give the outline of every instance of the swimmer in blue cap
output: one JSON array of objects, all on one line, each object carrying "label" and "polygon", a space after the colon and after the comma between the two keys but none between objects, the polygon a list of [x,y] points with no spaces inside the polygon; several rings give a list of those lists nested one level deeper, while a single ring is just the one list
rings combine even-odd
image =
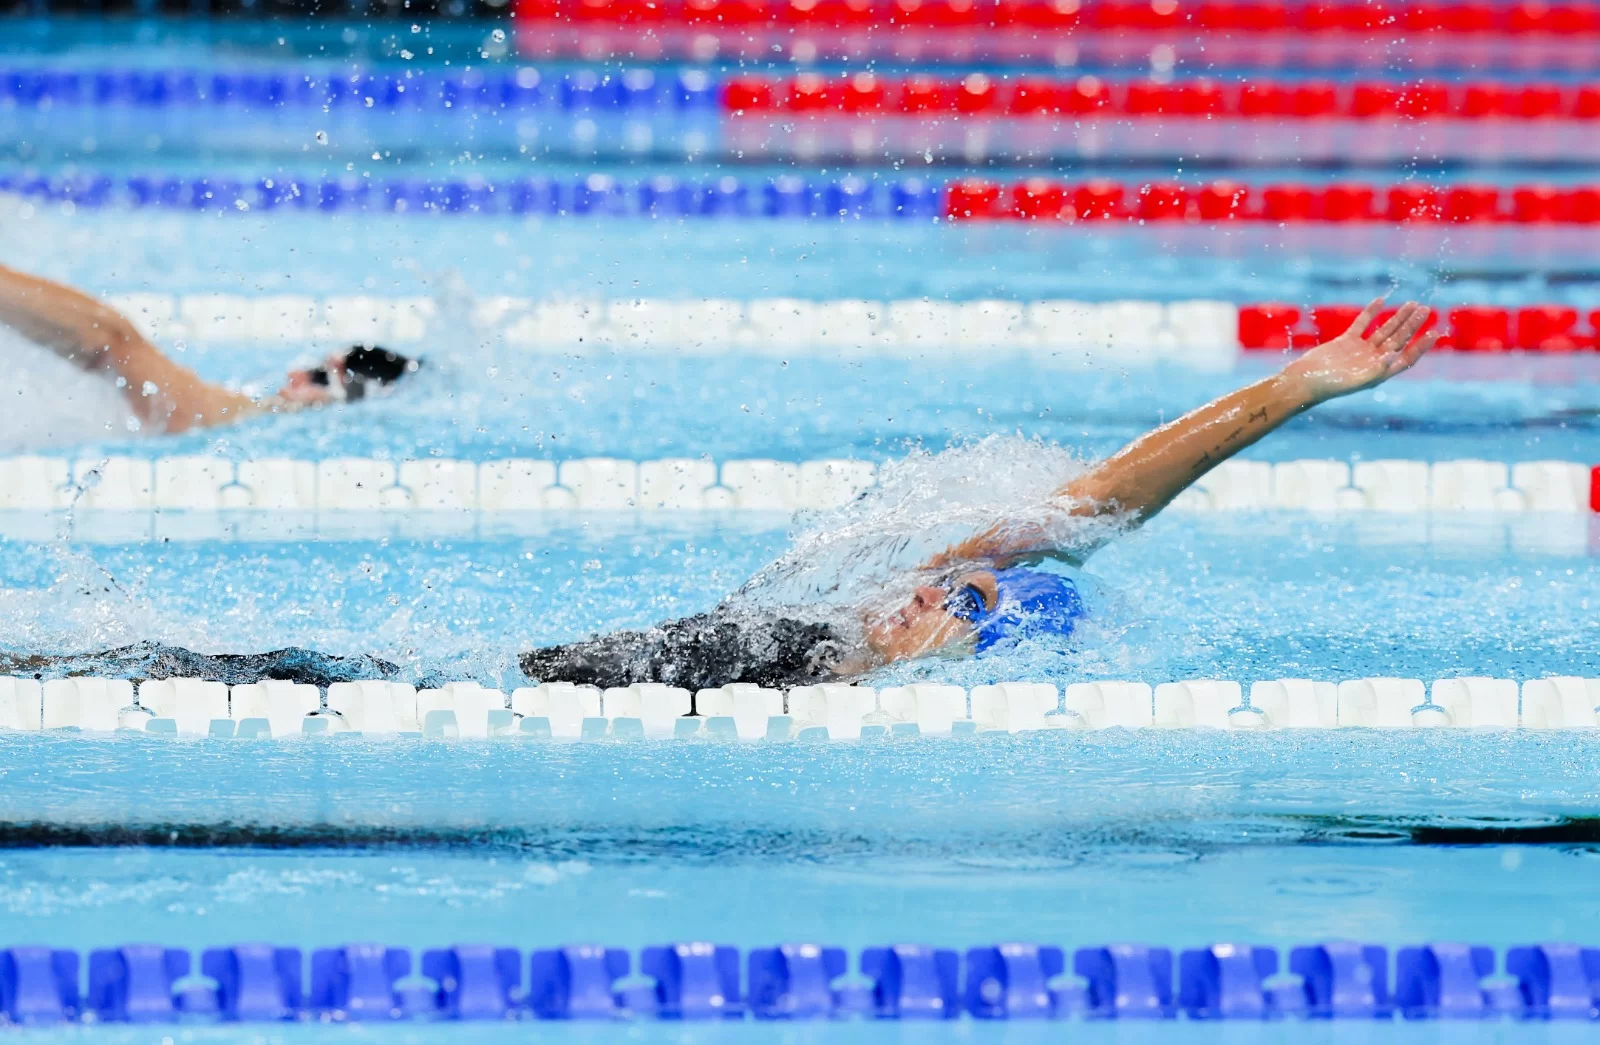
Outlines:
[{"label": "swimmer in blue cap", "polygon": [[[1379,324],[1382,299],[1371,302],[1344,334],[1302,353],[1279,372],[1218,399],[1144,435],[1055,491],[1051,505],[1069,516],[1104,517],[1135,526],[1152,517],[1208,471],[1317,404],[1375,386],[1414,365],[1436,342],[1439,334],[1423,332],[1431,311],[1408,302]],[[924,578],[904,604],[867,620],[866,649],[837,662],[845,675],[903,659],[937,653],[982,652],[1011,639],[1070,634],[1085,608],[1072,579],[1036,565],[1048,559],[1077,564],[1096,546],[1061,547],[1037,527],[1017,527],[1004,522],[935,556],[925,567]]]},{"label": "swimmer in blue cap", "polygon": [[0,266],[0,325],[8,326],[75,365],[116,380],[142,431],[171,433],[232,423],[259,414],[291,411],[325,404],[351,402],[387,389],[419,367],[418,361],[377,346],[356,345],[328,356],[320,363],[293,369],[276,395],[255,397],[207,381],[161,352],[124,315],[76,289]]}]

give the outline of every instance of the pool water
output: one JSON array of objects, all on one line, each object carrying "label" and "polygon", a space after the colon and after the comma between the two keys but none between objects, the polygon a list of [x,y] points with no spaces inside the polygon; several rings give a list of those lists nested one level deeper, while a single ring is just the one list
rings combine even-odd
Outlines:
[{"label": "pool water", "polygon": [[[1227,939],[1283,946],[1332,938],[1513,944],[1600,938],[1600,905],[1590,885],[1600,847],[1590,731],[1113,731],[850,743],[291,741],[0,735],[0,941],[86,948],[146,939],[191,948],[259,939],[307,947],[376,939],[417,948],[472,940],[527,948],[583,940],[628,947],[701,938],[750,947],[799,938],[856,948],[906,939],[961,948],[1015,938],[1078,946],[1128,939],[1183,948]],[[853,221],[705,221],[83,209],[0,197],[0,262],[104,293],[429,297],[438,305],[419,377],[387,399],[167,438],[105,430],[82,379],[2,334],[0,453],[430,458],[910,458],[905,481],[966,492],[911,539],[912,550],[935,552],[962,510],[1094,457],[1282,362],[1270,354],[1221,373],[1105,362],[1086,369],[1022,356],[845,359],[820,351],[697,357],[591,348],[531,353],[472,317],[491,298],[1117,299],[1342,302],[1384,293],[1436,302],[1600,306],[1589,245],[1551,230],[1445,228],[1311,237],[1302,229],[1051,228]],[[0,647],[68,653],[158,639],[213,653],[300,646],[391,659],[410,678],[519,686],[518,651],[703,611],[798,542],[842,518],[871,520],[871,501],[840,516],[680,513],[482,519],[436,530],[358,518],[336,537],[138,539],[92,518],[0,519]],[[1168,514],[1093,556],[1082,575],[1091,612],[1072,639],[883,669],[866,683],[1220,679],[1600,675],[1594,632],[1600,537],[1590,516]],[[1600,460],[1600,366],[1590,354],[1554,359],[1437,357],[1386,387],[1316,409],[1248,452],[1252,458]],[[415,126],[415,154],[372,161],[347,146],[140,147],[135,124],[121,150],[85,150],[58,126],[46,149],[0,151],[0,169],[233,176],[709,174],[691,163],[546,161],[464,147],[458,124]],[[250,59],[328,62],[345,47],[370,60],[366,35],[297,28],[279,42],[248,26],[103,37],[35,24],[1,46],[95,67],[131,38],[154,65],[205,63],[223,43]],[[650,1041],[1058,1038],[1063,1027],[541,1025],[564,1037]],[[529,1027],[466,1026],[70,1028],[31,1038],[106,1041],[501,1040]],[[204,339],[168,346],[208,378],[270,389],[294,360],[327,347],[269,335],[246,344]],[[1125,1025],[1068,1027],[1084,1040],[1277,1040],[1278,1026]],[[1576,1041],[1584,1026],[1384,1026],[1391,1040]],[[481,32],[440,32],[435,65],[478,49]],[[1373,1026],[1295,1027],[1307,1040],[1374,1040]],[[1470,173],[1500,185],[1538,179],[1511,164]],[[900,177],[903,157],[852,172]],[[791,167],[750,163],[734,173],[765,177]]]}]

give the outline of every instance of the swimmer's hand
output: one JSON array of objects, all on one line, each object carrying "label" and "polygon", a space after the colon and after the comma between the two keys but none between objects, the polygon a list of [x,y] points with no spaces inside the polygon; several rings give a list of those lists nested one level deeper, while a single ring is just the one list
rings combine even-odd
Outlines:
[{"label": "swimmer's hand", "polygon": [[1431,309],[1413,302],[1405,302],[1393,315],[1368,335],[1362,336],[1383,309],[1384,301],[1379,297],[1370,303],[1343,334],[1307,351],[1284,369],[1284,376],[1297,382],[1310,401],[1319,402],[1370,388],[1411,367],[1436,343],[1440,335],[1437,331],[1417,336],[1431,314]]}]

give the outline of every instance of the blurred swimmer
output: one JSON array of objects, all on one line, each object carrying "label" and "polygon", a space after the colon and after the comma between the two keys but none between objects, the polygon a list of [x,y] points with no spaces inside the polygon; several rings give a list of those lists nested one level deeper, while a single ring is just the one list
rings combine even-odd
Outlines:
[{"label": "blurred swimmer", "polygon": [[292,370],[276,396],[253,397],[208,381],[163,354],[119,312],[75,289],[0,266],[0,322],[84,370],[115,380],[143,430],[170,433],[233,423],[260,414],[290,411],[317,405],[358,400],[374,390],[384,390],[419,367],[419,362],[379,347],[354,346],[345,352],[329,355],[321,364]]},{"label": "blurred swimmer", "polygon": [[[1086,611],[1073,578],[1043,563],[1078,564],[1113,534],[1149,519],[1210,470],[1318,403],[1378,385],[1411,367],[1435,344],[1438,334],[1422,333],[1430,310],[1408,302],[1369,332],[1383,305],[1372,301],[1344,334],[1299,355],[1282,370],[1155,429],[1055,489],[1041,517],[1032,506],[1016,505],[1011,516],[933,556],[915,571],[907,598],[886,608],[877,603],[859,611],[859,619],[825,622],[755,610],[737,594],[705,613],[636,631],[624,631],[524,653],[518,663],[529,679],[609,686],[656,681],[693,690],[735,683],[786,686],[851,678],[888,664],[926,656],[970,656],[1032,637],[1065,637]],[[370,657],[344,658],[295,649],[252,655],[202,656],[172,647],[146,643],[122,649],[67,657],[0,654],[0,673],[51,677],[66,674],[94,674],[138,678],[184,675],[238,682],[280,677],[324,685],[354,677],[397,677],[399,667]],[[1116,525],[1089,528],[1047,525],[1037,519],[1106,520]]]},{"label": "blurred swimmer", "polygon": [[[932,655],[971,655],[1030,636],[1069,636],[1086,607],[1071,576],[1041,566],[1046,560],[1078,565],[1117,527],[1095,529],[1087,544],[1084,531],[1004,520],[936,555],[921,567],[909,598],[893,607],[864,609],[857,637],[832,624],[757,616],[727,601],[713,611],[639,631],[621,632],[526,653],[519,660],[530,679],[616,686],[653,680],[692,689],[742,682],[781,686],[853,677],[890,663]],[[1146,434],[1058,488],[1047,507],[1062,517],[1115,519],[1125,529],[1148,520],[1209,471],[1314,405],[1377,385],[1414,365],[1436,342],[1438,334],[1422,332],[1431,312],[1408,302],[1373,329],[1384,302],[1375,299],[1342,335],[1303,353],[1277,373],[1220,398]]]}]

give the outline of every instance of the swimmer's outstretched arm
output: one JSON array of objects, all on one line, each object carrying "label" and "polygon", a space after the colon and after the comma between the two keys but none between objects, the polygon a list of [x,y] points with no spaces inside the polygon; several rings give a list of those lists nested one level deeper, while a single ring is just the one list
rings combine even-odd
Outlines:
[{"label": "swimmer's outstretched arm", "polygon": [[[1278,373],[1217,399],[1141,437],[1056,491],[1070,513],[1081,516],[1122,515],[1139,523],[1153,516],[1203,475],[1303,412],[1327,400],[1370,388],[1413,366],[1438,340],[1437,332],[1417,337],[1431,310],[1410,301],[1368,336],[1362,335],[1384,306],[1381,298],[1368,305],[1345,333],[1302,354]],[[949,549],[929,565],[942,566],[957,561],[983,560],[999,563],[1046,550],[1028,538],[1041,535],[1009,530],[1003,524]],[[1075,549],[1075,558],[1087,553]]]},{"label": "swimmer's outstretched arm", "polygon": [[121,379],[121,388],[135,415],[149,428],[172,433],[192,428],[232,423],[266,408],[248,397],[203,380],[196,373],[170,359],[140,334],[129,320],[112,308],[72,288],[0,266],[0,322],[82,368]]}]

